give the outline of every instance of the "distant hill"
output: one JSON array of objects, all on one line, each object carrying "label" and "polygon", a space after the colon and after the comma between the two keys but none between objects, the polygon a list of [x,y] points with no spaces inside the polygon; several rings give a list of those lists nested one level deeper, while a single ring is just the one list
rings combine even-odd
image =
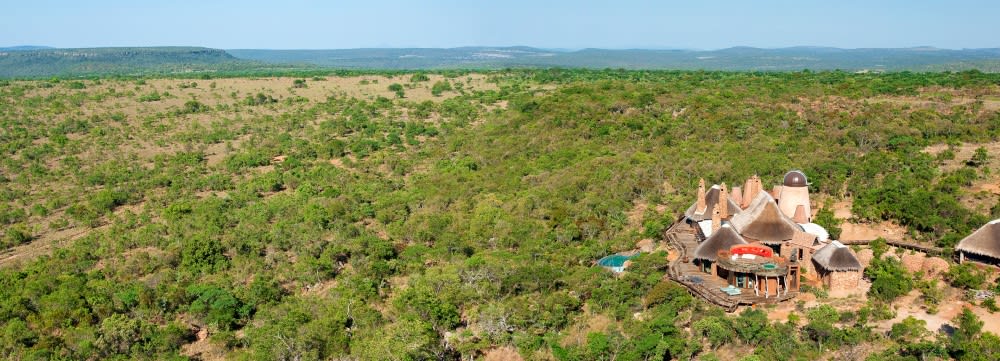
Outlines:
[{"label": "distant hill", "polygon": [[338,50],[274,50],[244,49],[222,50],[197,47],[147,47],[59,49],[20,46],[0,49],[0,78],[125,74],[129,75],[207,72],[236,72],[305,69],[395,70],[474,69],[542,67],[751,71],[833,70],[862,71],[955,71],[977,69],[986,72],[1000,72],[1000,48],[951,50],[926,47],[908,48],[846,49],[823,47],[796,47],[773,49],[738,47],[716,50],[583,49],[579,50],[551,50],[526,47],[395,48],[342,49]]},{"label": "distant hill", "polygon": [[0,47],[0,51],[20,51],[35,50],[54,49],[51,47],[44,46],[24,45],[19,45],[21,46]]},{"label": "distant hill", "polygon": [[326,67],[361,69],[426,69],[524,67],[566,67],[652,69],[763,71],[820,70],[897,70],[932,71],[978,69],[985,71],[1000,71],[1000,49],[972,49],[954,50],[930,48],[843,49],[823,47],[797,47],[773,49],[741,47],[704,51],[695,50],[587,49],[573,51],[540,49],[527,47],[464,47],[446,49],[424,48],[318,50],[266,50],[236,49],[227,51],[235,57],[273,63],[291,63],[316,65]]},{"label": "distant hill", "polygon": [[45,49],[12,50],[0,51],[0,77],[35,77],[124,74],[177,73],[245,68],[254,65],[254,63],[236,58],[222,50],[197,47],[123,47],[117,48]]}]

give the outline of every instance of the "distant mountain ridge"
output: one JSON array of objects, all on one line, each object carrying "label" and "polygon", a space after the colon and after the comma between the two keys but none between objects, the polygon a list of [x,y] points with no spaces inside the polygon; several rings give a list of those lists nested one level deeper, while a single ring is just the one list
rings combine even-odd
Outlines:
[{"label": "distant mountain ridge", "polygon": [[51,47],[44,46],[26,45],[18,45],[20,46],[0,47],[0,51],[22,51],[35,50],[54,49]]},{"label": "distant mountain ridge", "polygon": [[118,47],[114,48],[90,48],[60,49],[54,48],[0,51],[0,77],[34,77],[120,74],[121,75],[159,73],[179,73],[201,71],[213,71],[250,66],[252,62],[235,58],[223,50],[199,47]]},{"label": "distant mountain ridge", "polygon": [[123,74],[127,75],[188,73],[193,72],[258,71],[270,69],[434,70],[451,69],[541,68],[557,67],[576,68],[611,68],[665,70],[783,71],[816,70],[879,71],[953,71],[976,69],[986,72],[1000,72],[1000,48],[970,49],[942,49],[930,47],[898,48],[869,48],[847,49],[827,47],[801,46],[771,49],[748,47],[734,47],[716,50],[653,49],[543,49],[523,46],[501,47],[415,48],[372,48],[317,50],[215,49],[199,47],[138,47],[62,49],[31,46],[0,48],[0,78]]},{"label": "distant mountain ridge", "polygon": [[922,47],[917,48],[849,49],[804,46],[772,49],[737,47],[715,50],[586,49],[571,51],[542,49],[520,46],[516,47],[403,48],[374,48],[327,50],[280,50],[234,49],[226,51],[239,58],[272,63],[295,63],[329,67],[359,69],[431,69],[519,67],[568,67],[601,68],[760,71],[827,70],[903,70],[928,71],[979,69],[986,71],[1000,71],[1000,48],[951,50]]}]

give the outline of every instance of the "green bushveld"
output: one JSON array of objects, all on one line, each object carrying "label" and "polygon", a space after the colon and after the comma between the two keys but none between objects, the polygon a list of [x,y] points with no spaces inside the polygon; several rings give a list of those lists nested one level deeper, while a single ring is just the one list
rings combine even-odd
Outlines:
[{"label": "green bushveld", "polygon": [[[0,210],[4,249],[53,241],[51,252],[0,268],[0,355],[7,359],[182,359],[181,346],[196,339],[194,326],[210,330],[211,342],[237,360],[310,359],[468,359],[499,346],[510,346],[529,359],[548,355],[561,360],[643,360],[711,358],[722,345],[747,348],[757,360],[813,359],[863,343],[877,344],[874,360],[909,360],[929,356],[976,360],[998,353],[995,334],[984,333],[974,314],[961,314],[952,337],[924,338],[904,322],[888,336],[874,330],[872,323],[892,317],[887,303],[914,287],[904,270],[892,261],[879,262],[869,274],[877,283],[870,305],[856,312],[840,312],[827,305],[804,310],[788,322],[768,322],[765,311],[753,310],[729,317],[665,279],[665,253],[643,254],[621,278],[591,265],[603,255],[632,248],[639,238],[658,235],[690,201],[698,180],[738,182],[755,173],[769,181],[796,167],[808,173],[814,193],[854,199],[854,213],[860,220],[893,220],[910,228],[917,238],[948,247],[989,218],[959,202],[964,186],[987,175],[984,155],[960,170],[941,172],[939,159],[920,151],[930,144],[996,141],[1000,131],[1000,114],[974,101],[941,108],[872,101],[878,97],[917,96],[927,87],[975,95],[1000,85],[1000,75],[973,72],[861,74],[839,72],[751,73],[551,70],[499,70],[487,73],[497,90],[472,90],[456,86],[468,72],[444,73],[448,80],[434,84],[435,101],[415,102],[404,97],[359,99],[334,94],[322,101],[277,99],[256,91],[218,103],[186,98],[158,113],[130,114],[114,107],[115,102],[161,103],[174,98],[133,79],[82,80],[54,88],[59,79],[0,83]],[[628,214],[635,200],[665,205],[665,213],[646,212],[639,227],[630,226]],[[948,275],[952,284],[996,286],[994,280],[968,276],[971,270],[957,269]],[[611,321],[605,328],[579,334],[579,341],[563,339],[597,316]],[[385,73],[403,83],[425,81],[426,74]],[[346,75],[328,72],[296,75],[316,80]],[[228,149],[224,157],[211,161],[209,147]],[[152,156],[137,156],[145,148],[160,149]],[[279,87],[306,85],[283,79]],[[80,230],[78,238],[55,232]]]}]

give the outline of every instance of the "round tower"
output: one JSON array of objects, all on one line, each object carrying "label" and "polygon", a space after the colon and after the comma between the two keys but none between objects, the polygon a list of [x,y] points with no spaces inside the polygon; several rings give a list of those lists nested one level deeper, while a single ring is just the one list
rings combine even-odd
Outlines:
[{"label": "round tower", "polygon": [[781,211],[788,217],[795,217],[797,208],[801,206],[803,209],[799,210],[799,215],[800,219],[804,214],[806,222],[799,222],[804,223],[811,222],[812,215],[808,190],[808,182],[807,178],[803,172],[798,170],[792,170],[785,174],[784,178],[778,199],[778,204]]}]

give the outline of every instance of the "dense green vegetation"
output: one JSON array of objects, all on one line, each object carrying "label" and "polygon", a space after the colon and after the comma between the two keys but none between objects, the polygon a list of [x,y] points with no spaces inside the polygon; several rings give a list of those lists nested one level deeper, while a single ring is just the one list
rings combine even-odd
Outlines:
[{"label": "dense green vegetation", "polygon": [[[24,252],[47,241],[53,248],[0,267],[0,355],[9,359],[183,359],[181,347],[196,340],[196,329],[209,329],[209,342],[235,360],[354,358],[364,360],[466,359],[508,345],[528,359],[606,360],[714,359],[722,346],[746,350],[746,360],[810,360],[860,344],[872,345],[872,360],[911,360],[930,355],[968,360],[989,359],[999,343],[972,314],[962,313],[951,336],[923,334],[912,320],[884,335],[873,324],[892,318],[891,301],[916,286],[895,260],[878,261],[868,274],[874,281],[870,304],[858,311],[840,311],[828,305],[799,309],[786,321],[768,322],[765,311],[752,310],[730,317],[665,279],[666,253],[641,255],[621,278],[591,264],[608,253],[631,249],[639,238],[658,235],[692,199],[698,178],[734,184],[755,173],[772,183],[790,168],[805,169],[816,194],[854,198],[854,214],[861,220],[893,220],[909,227],[919,239],[948,247],[988,218],[958,201],[967,183],[988,175],[988,166],[972,164],[944,173],[941,159],[920,151],[930,144],[997,141],[1000,134],[1000,114],[974,101],[940,109],[868,100],[879,97],[918,96],[929,90],[973,97],[1000,86],[1000,75],[972,72],[927,74],[767,73],[551,70],[489,72],[495,90],[466,90],[458,86],[464,74],[452,74],[434,100],[333,95],[317,102],[301,97],[276,98],[263,91],[181,98],[150,88],[145,80],[103,80],[6,82],[0,88],[0,215],[7,252]],[[948,280],[959,286],[997,286],[971,270],[955,269]],[[647,210],[637,228],[627,217],[636,201],[664,205],[665,213]],[[130,112],[118,103],[162,106],[158,112]],[[399,89],[426,76],[395,74]],[[297,82],[282,78],[280,86],[298,89]],[[607,320],[605,327],[588,328],[592,320]]]}]

